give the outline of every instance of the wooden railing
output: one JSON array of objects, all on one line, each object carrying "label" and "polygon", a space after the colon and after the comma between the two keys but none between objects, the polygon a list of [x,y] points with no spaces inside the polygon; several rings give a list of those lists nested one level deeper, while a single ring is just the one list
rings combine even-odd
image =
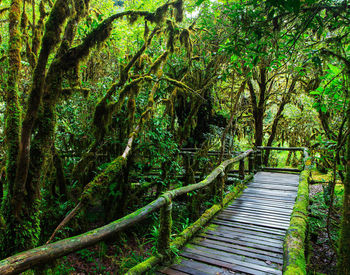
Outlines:
[{"label": "wooden railing", "polygon": [[[147,205],[124,217],[102,227],[86,232],[86,233],[28,250],[7,258],[0,262],[0,274],[16,274],[32,268],[37,265],[46,264],[56,259],[90,246],[107,239],[113,236],[117,233],[143,220],[153,212],[160,210],[160,239],[157,249],[160,254],[150,259],[146,265],[136,268],[136,272],[131,271],[129,274],[133,274],[143,272],[150,268],[151,265],[159,262],[162,257],[168,253],[170,246],[170,241],[172,218],[172,201],[179,196],[208,187],[211,184],[216,184],[217,195],[221,205],[212,206],[216,209],[211,213],[215,213],[223,207],[224,203],[224,179],[226,169],[232,164],[239,162],[239,177],[244,180],[245,174],[245,170],[244,159],[249,158],[248,172],[253,173],[256,171],[255,159],[253,150],[249,150],[233,158],[224,161],[217,167],[204,179],[198,183],[168,191]],[[203,221],[198,221],[187,231],[190,231],[186,238],[175,240],[175,246],[181,246],[188,236],[191,236],[201,227],[201,223],[207,219],[203,219]]]},{"label": "wooden railing", "polygon": [[[307,148],[303,147],[276,147],[258,146],[257,149],[256,156],[257,154],[256,163],[259,168],[260,166],[260,170],[269,171],[293,172],[300,172],[304,170],[305,166],[305,162],[308,158],[309,157],[308,153]],[[303,165],[302,169],[292,168],[287,168],[267,167],[263,167],[263,152],[270,151],[274,151],[272,150],[283,151],[299,151],[303,152],[304,157],[303,158]]]},{"label": "wooden railing", "polygon": [[283,251],[283,274],[287,275],[302,274],[307,274],[306,263],[306,244],[308,228],[308,217],[309,195],[309,179],[311,174],[312,162],[309,156],[307,148],[299,148],[303,150],[304,155],[303,164],[303,171],[301,171],[299,178],[299,182],[297,195],[291,216],[289,226],[284,240]]}]

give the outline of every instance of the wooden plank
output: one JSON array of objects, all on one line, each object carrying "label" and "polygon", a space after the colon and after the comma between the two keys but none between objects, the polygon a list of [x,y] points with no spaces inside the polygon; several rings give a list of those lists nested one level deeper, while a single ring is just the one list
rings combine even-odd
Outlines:
[{"label": "wooden plank", "polygon": [[241,204],[232,204],[232,205],[227,207],[226,209],[235,209],[239,210],[242,209],[253,211],[257,211],[271,213],[277,213],[286,215],[290,216],[292,212],[292,209],[286,209],[284,208],[282,209],[278,207],[268,206],[259,204],[249,203],[243,203]]},{"label": "wooden plank", "polygon": [[202,246],[219,250],[233,254],[241,255],[241,256],[253,258],[265,261],[269,261],[278,264],[283,264],[283,259],[281,254],[277,254],[275,255],[279,255],[279,257],[275,257],[259,253],[259,250],[249,251],[246,250],[248,249],[239,249],[244,247],[235,245],[228,246],[226,243],[212,240],[203,240],[201,241],[193,242],[194,244],[198,244]]},{"label": "wooden plank", "polygon": [[253,188],[262,188],[266,189],[281,190],[286,190],[290,191],[297,192],[298,188],[298,186],[287,186],[283,184],[284,185],[270,184],[265,184],[257,182],[258,183],[250,184],[248,188],[250,189]]},{"label": "wooden plank", "polygon": [[218,260],[207,257],[203,257],[203,256],[185,252],[181,252],[181,256],[184,257],[194,260],[198,261],[212,265],[225,268],[229,270],[243,272],[248,274],[261,275],[265,274],[265,272],[263,272],[253,269],[247,267],[229,263],[222,261],[218,261]]},{"label": "wooden plank", "polygon": [[293,197],[293,199],[297,192],[296,191],[282,190],[277,190],[262,188],[250,188],[250,187],[246,189],[245,190],[243,193],[245,192],[251,194],[251,193],[255,194],[256,193],[260,194],[275,195],[282,198],[284,197],[288,198]]},{"label": "wooden plank", "polygon": [[250,216],[244,214],[246,213],[238,214],[234,214],[234,215],[227,212],[223,212],[218,215],[218,218],[230,220],[234,221],[239,220],[243,220],[247,223],[251,223],[252,222],[255,224],[262,224],[262,225],[270,227],[275,226],[275,227],[284,229],[284,227],[289,226],[290,221],[288,220],[275,219],[270,217],[266,217]]},{"label": "wooden plank", "polygon": [[218,226],[214,228],[220,230],[222,230],[221,229],[226,231],[227,232],[231,232],[235,234],[245,234],[257,236],[261,237],[275,239],[284,241],[282,240],[284,240],[284,236],[283,236],[276,234],[269,232],[271,233],[265,233],[254,230],[246,229],[247,228],[242,229],[242,228],[231,227],[227,225],[216,225]]},{"label": "wooden plank", "polygon": [[278,208],[277,209],[289,210],[293,209],[293,205],[292,203],[284,202],[277,202],[254,197],[245,197],[236,201],[235,203],[231,204],[231,206],[237,206],[241,205],[243,206],[247,205],[257,207],[261,206],[274,208],[274,209]]},{"label": "wooden plank", "polygon": [[216,231],[208,231],[202,234],[206,237],[209,235],[216,236],[218,236],[232,240],[236,240],[244,242],[247,242],[247,246],[250,243],[258,244],[267,246],[268,247],[275,247],[277,248],[282,246],[283,245],[283,241],[273,242],[270,240],[265,240],[249,238],[251,237],[247,235],[236,236],[232,235],[229,233],[220,232]]},{"label": "wooden plank", "polygon": [[289,227],[289,223],[282,223],[272,222],[269,220],[258,220],[253,218],[239,217],[231,217],[219,215],[218,218],[219,219],[231,222],[238,222],[247,224],[252,225],[263,226],[268,228],[272,228],[276,229],[285,230]]},{"label": "wooden plank", "polygon": [[222,268],[211,265],[205,264],[201,262],[191,260],[185,259],[187,258],[182,258],[180,264],[181,266],[185,266],[191,268],[204,272],[211,274],[224,274],[225,272],[226,271]]},{"label": "wooden plank", "polygon": [[246,193],[244,199],[248,198],[261,200],[275,202],[275,203],[279,202],[281,204],[287,203],[291,205],[293,205],[295,201],[295,199],[293,198],[285,198],[279,197],[277,198],[276,196],[264,194],[260,194],[256,193],[257,194],[250,193]]},{"label": "wooden plank", "polygon": [[243,193],[243,194],[247,193],[246,194],[250,195],[254,194],[266,196],[270,196],[279,200],[289,200],[293,201],[295,200],[296,192],[284,191],[279,191],[263,189],[256,189],[252,188],[250,189],[245,189]]},{"label": "wooden plank", "polygon": [[[199,250],[195,249],[189,249],[185,248],[183,253],[189,253],[204,257],[222,261],[223,262],[229,263],[237,265],[235,268],[236,270],[237,266],[247,267],[259,271],[264,272],[268,272],[271,274],[281,274],[281,271],[279,270],[274,269],[273,267],[269,267],[249,262],[246,260],[252,260],[249,258],[245,258],[246,261],[238,260],[232,257],[228,256],[223,256],[219,254],[213,254]],[[185,256],[182,253],[180,255]],[[243,271],[244,273],[243,269],[238,271]]]},{"label": "wooden plank", "polygon": [[295,187],[296,189],[294,190],[293,191],[294,187],[290,188],[283,188],[268,186],[270,187],[254,186],[250,186],[245,190],[252,190],[252,192],[256,191],[257,192],[263,192],[276,193],[280,193],[280,195],[287,194],[292,195],[290,194],[295,194],[297,193],[297,187]]},{"label": "wooden plank", "polygon": [[255,193],[260,192],[271,194],[279,193],[279,196],[287,196],[287,197],[293,194],[296,194],[297,192],[293,190],[286,190],[280,189],[278,190],[270,189],[262,187],[253,187],[249,186],[244,190],[243,194],[253,192]]},{"label": "wooden plank", "polygon": [[255,214],[255,212],[257,216],[265,215],[268,216],[274,216],[284,218],[290,219],[290,215],[292,212],[292,210],[288,211],[281,212],[278,208],[267,209],[263,209],[258,207],[253,208],[253,207],[235,206],[230,206],[232,207],[228,207],[222,211],[225,212],[236,212],[243,213],[243,212]]},{"label": "wooden plank", "polygon": [[190,244],[190,248],[186,246],[183,250],[183,251],[191,253],[204,255],[209,254],[210,257],[214,258],[219,257],[217,256],[222,257],[243,262],[246,262],[252,264],[270,268],[278,269],[278,265],[274,263],[270,262],[266,263],[266,261],[259,260],[255,258],[247,257],[236,254],[229,253],[224,251],[206,247],[201,245]]},{"label": "wooden plank", "polygon": [[274,220],[278,220],[290,222],[290,217],[287,215],[275,213],[267,212],[262,212],[257,210],[256,212],[247,210],[245,209],[224,209],[226,210],[221,213],[225,213],[233,215],[237,214],[238,215],[250,216],[254,217],[263,218],[268,218]]},{"label": "wooden plank", "polygon": [[285,202],[285,203],[269,201],[270,200],[263,200],[259,198],[251,198],[246,197],[235,200],[235,202],[230,206],[241,205],[239,204],[246,205],[259,205],[271,207],[281,208],[289,210],[293,208],[293,205],[294,204]]},{"label": "wooden plank", "polygon": [[[286,184],[291,184],[295,185],[298,184],[299,178],[295,179],[288,177],[289,178],[281,177],[284,175],[278,174],[281,176],[277,177],[261,177],[255,176],[253,181],[251,181],[252,183],[257,182],[263,182],[267,183],[269,182],[281,185]],[[298,175],[297,177],[299,177]]]},{"label": "wooden plank", "polygon": [[282,173],[284,174],[279,173],[267,172],[263,173],[257,172],[254,178],[254,180],[265,179],[269,179],[273,180],[278,179],[293,180],[298,181],[299,177],[299,175],[292,173]]},{"label": "wooden plank", "polygon": [[264,215],[262,214],[268,215],[286,217],[289,219],[292,212],[293,211],[283,212],[282,212],[275,208],[276,209],[266,209],[258,207],[254,208],[250,207],[238,206],[233,207],[229,207],[225,209],[225,211],[234,212],[239,211],[237,212],[257,213],[257,215]]},{"label": "wooden plank", "polygon": [[256,183],[265,183],[280,185],[290,185],[297,186],[298,184],[298,179],[294,180],[295,179],[285,178],[276,178],[264,177],[260,177],[254,176],[254,180],[252,182],[248,183],[249,187],[250,185],[254,185]]},{"label": "wooden plank", "polygon": [[256,249],[261,249],[261,250],[273,252],[278,253],[283,253],[283,251],[282,247],[270,247],[272,246],[267,247],[267,246],[254,243],[243,242],[238,240],[228,239],[223,237],[211,235],[200,234],[200,238],[201,237],[208,239],[220,241],[225,242],[229,244],[241,245],[244,246]]},{"label": "wooden plank", "polygon": [[185,273],[181,271],[175,270],[169,267],[165,268],[156,273],[156,274],[160,274],[175,275],[188,275],[188,273]]},{"label": "wooden plank", "polygon": [[249,246],[232,243],[229,243],[218,239],[212,238],[197,237],[193,239],[193,243],[201,242],[201,245],[206,243],[219,244],[223,247],[231,248],[240,251],[244,251],[253,253],[267,256],[283,260],[283,253],[281,252],[277,252],[265,250],[258,248],[249,247]]},{"label": "wooden plank", "polygon": [[[214,230],[206,230],[202,233],[207,233],[216,235],[221,234],[229,234],[229,236],[235,237],[239,237],[246,238],[247,236],[252,239],[255,240],[265,241],[267,240],[272,243],[274,243],[279,245],[285,240],[281,239],[276,239],[269,237],[271,236],[265,237],[260,236],[253,234],[249,234],[239,233],[229,230],[221,228],[217,228]],[[218,234],[213,233],[213,232],[217,232]]]},{"label": "wooden plank", "polygon": [[265,227],[269,227],[274,228],[285,230],[289,227],[289,223],[273,222],[269,220],[265,219],[260,219],[245,217],[241,217],[225,215],[221,213],[216,217],[219,219],[234,222],[234,221],[246,223],[256,225],[261,225]]},{"label": "wooden plank", "polygon": [[210,273],[204,272],[190,267],[184,266],[180,264],[173,264],[171,267],[171,269],[176,269],[174,270],[182,272],[186,274],[197,275],[207,275],[212,273]]},{"label": "wooden plank", "polygon": [[285,236],[285,234],[286,230],[282,229],[269,228],[257,225],[249,225],[245,223],[237,222],[224,221],[216,218],[212,221],[213,224],[230,226],[236,228],[246,229],[258,231],[258,232],[273,233],[281,236]]}]

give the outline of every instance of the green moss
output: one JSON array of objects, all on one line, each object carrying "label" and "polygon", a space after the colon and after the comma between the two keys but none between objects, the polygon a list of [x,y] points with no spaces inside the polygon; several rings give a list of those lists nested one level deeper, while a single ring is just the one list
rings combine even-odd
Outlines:
[{"label": "green moss", "polygon": [[158,256],[152,256],[145,261],[137,265],[129,270],[126,274],[127,275],[132,275],[145,274],[143,273],[149,270],[161,261],[162,258]]},{"label": "green moss", "polygon": [[104,194],[108,189],[109,183],[113,181],[116,176],[120,174],[121,171],[126,163],[126,159],[121,156],[117,158],[105,169],[105,170],[94,178],[94,180],[89,183],[84,189],[83,193],[80,199],[83,204],[86,204],[92,201],[99,195]]},{"label": "green moss", "polygon": [[298,190],[297,197],[293,210],[291,218],[290,225],[287,231],[286,236],[284,243],[284,267],[283,265],[284,274],[306,274],[305,243],[307,235],[308,223],[308,215],[309,193],[309,188],[308,184],[310,175],[310,170],[306,170],[301,173],[300,178]]},{"label": "green moss", "polygon": [[192,43],[190,37],[190,31],[186,28],[182,30],[179,37],[181,45],[184,46],[188,54],[189,59],[191,57],[192,49]]},{"label": "green moss", "polygon": [[168,51],[165,51],[164,53],[157,58],[155,62],[151,65],[149,73],[151,73],[155,74],[159,69],[161,64],[164,63],[165,63],[166,60],[168,55]]},{"label": "green moss", "polygon": [[158,252],[164,256],[166,256],[170,247],[170,241],[172,225],[172,204],[170,200],[168,198],[167,203],[164,207],[161,208],[160,213],[160,233],[158,238],[157,245]]},{"label": "green moss", "polygon": [[183,20],[183,0],[177,0],[177,2],[176,0],[174,4],[175,12],[175,16],[176,22],[182,22]]},{"label": "green moss", "polygon": [[[7,257],[7,250],[18,251],[21,247],[20,242],[25,242],[25,237],[23,232],[17,232],[14,227],[18,227],[14,218],[10,210],[14,209],[12,200],[15,193],[15,179],[17,168],[17,157],[19,149],[19,145],[21,118],[21,111],[18,99],[18,90],[19,74],[21,67],[21,58],[20,54],[21,48],[21,35],[19,30],[19,26],[22,1],[16,0],[12,0],[9,12],[9,37],[8,60],[9,65],[8,70],[6,97],[5,130],[5,139],[7,152],[6,161],[6,172],[5,197],[2,203],[1,212],[3,213],[2,224],[5,225],[5,230],[0,231],[0,256]],[[20,234],[19,235],[17,240],[16,234]]]},{"label": "green moss", "polygon": [[175,48],[175,40],[176,30],[174,22],[170,20],[168,20],[166,21],[167,25],[167,29],[166,30],[168,34],[167,49],[171,52],[169,53],[173,53]]},{"label": "green moss", "polygon": [[[346,169],[346,174],[344,182],[344,195],[343,208],[340,239],[338,253],[337,274],[349,274],[350,272],[350,212],[350,134],[347,138],[346,149],[346,162],[347,160]],[[348,107],[347,113],[348,119],[347,124],[349,130],[350,128],[350,107]]]}]

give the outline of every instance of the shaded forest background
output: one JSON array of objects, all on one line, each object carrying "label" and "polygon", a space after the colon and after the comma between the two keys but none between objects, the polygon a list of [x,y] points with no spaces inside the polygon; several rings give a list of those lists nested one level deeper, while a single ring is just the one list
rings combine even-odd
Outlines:
[{"label": "shaded forest background", "polygon": [[[259,146],[308,147],[318,171],[329,175],[322,189],[322,207],[329,209],[334,203],[334,192],[345,202],[337,207],[338,220],[333,225],[328,216],[327,225],[316,224],[327,217],[316,218],[312,226],[327,228],[330,248],[338,252],[338,274],[347,274],[350,261],[350,175],[349,167],[350,125],[349,82],[350,67],[349,6],[348,1],[320,1],[316,0],[294,1],[276,0],[254,1],[191,1],[131,0],[127,1],[63,0],[1,0],[0,5],[0,170],[0,259],[45,243],[75,235],[118,219],[151,201],[166,190],[196,182],[196,171],[205,176],[228,154]],[[128,244],[145,248],[141,253],[152,253],[151,244],[143,244],[157,239],[157,217],[153,216],[145,222],[147,230],[135,229],[135,234],[122,234],[110,243],[98,246],[97,250],[123,256],[134,264],[144,257],[123,255]],[[178,207],[177,227],[179,231],[197,218],[208,200],[204,195],[184,198]],[[298,166],[301,156],[296,154],[282,155],[266,153],[263,157],[264,164],[294,166]],[[181,148],[198,148],[198,152],[192,159],[181,153]],[[219,157],[215,159],[207,155],[210,150],[220,151]],[[57,268],[70,272],[66,261]],[[118,262],[115,268],[129,268],[128,264]],[[92,253],[82,251],[80,257],[88,259]],[[67,214],[72,214],[56,230]],[[339,216],[343,216],[343,224],[339,224]]]}]

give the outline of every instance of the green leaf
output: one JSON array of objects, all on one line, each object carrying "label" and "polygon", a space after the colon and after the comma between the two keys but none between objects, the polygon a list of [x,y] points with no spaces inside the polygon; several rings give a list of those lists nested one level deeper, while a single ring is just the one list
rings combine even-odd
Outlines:
[{"label": "green leaf", "polygon": [[332,65],[333,64],[328,64],[328,66],[331,72],[335,74],[339,74],[341,71],[341,69],[336,66]]},{"label": "green leaf", "polygon": [[316,91],[312,91],[311,90],[310,95],[320,95],[320,91],[314,90]]},{"label": "green leaf", "polygon": [[327,111],[327,109],[325,105],[321,106],[321,111],[324,113],[328,112]]},{"label": "green leaf", "polygon": [[196,6],[200,6],[205,0],[197,0],[195,4]]}]

